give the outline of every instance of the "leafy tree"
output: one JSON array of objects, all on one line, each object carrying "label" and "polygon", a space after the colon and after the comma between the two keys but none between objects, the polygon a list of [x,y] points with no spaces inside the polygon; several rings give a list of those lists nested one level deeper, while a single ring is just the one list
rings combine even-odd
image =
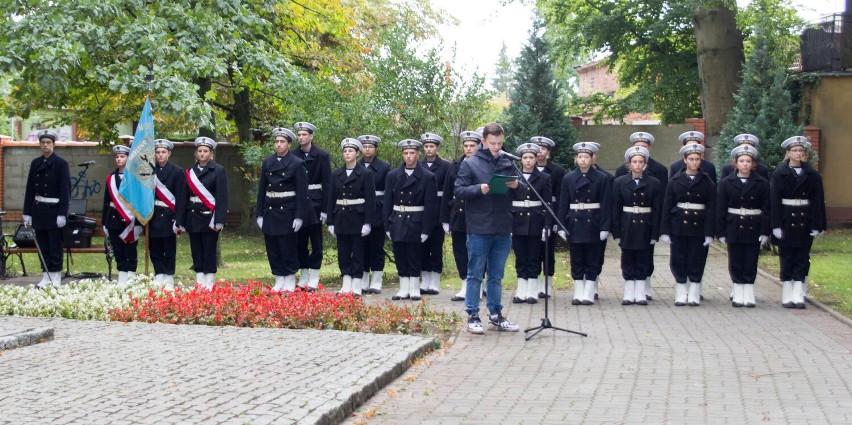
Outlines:
[{"label": "leafy tree", "polygon": [[777,63],[770,50],[773,46],[771,32],[763,29],[771,29],[771,23],[767,22],[770,18],[766,17],[757,23],[755,30],[754,48],[744,65],[743,83],[735,95],[736,105],[729,115],[720,135],[720,140],[716,147],[720,161],[716,161],[719,167],[728,162],[730,152],[733,147],[733,139],[737,134],[748,133],[755,135],[760,140],[759,151],[760,155],[759,160],[773,171],[786,155],[780,145],[785,139],[802,133],[801,127],[796,125],[792,117],[793,105],[787,86],[786,65]]},{"label": "leafy tree", "polygon": [[577,134],[566,112],[565,106],[561,103],[559,83],[555,80],[549,56],[549,45],[539,34],[541,22],[537,22],[531,31],[529,39],[517,60],[509,107],[504,118],[506,134],[506,149],[513,149],[533,136],[547,136],[558,143],[552,153],[552,160],[565,166],[573,163],[571,147],[577,139]]},{"label": "leafy tree", "polygon": [[504,41],[502,45],[494,71],[495,71],[495,75],[492,79],[491,84],[495,91],[508,95],[512,79],[512,67],[511,62],[507,54],[507,47]]}]

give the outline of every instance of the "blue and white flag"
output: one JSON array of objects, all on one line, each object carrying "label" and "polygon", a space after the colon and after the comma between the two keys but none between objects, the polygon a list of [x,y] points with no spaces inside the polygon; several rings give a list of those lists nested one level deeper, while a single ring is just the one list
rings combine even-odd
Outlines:
[{"label": "blue and white flag", "polygon": [[136,129],[124,173],[124,178],[119,188],[119,195],[132,211],[138,223],[144,226],[153,216],[156,182],[154,171],[155,162],[154,125],[150,104],[147,99]]}]

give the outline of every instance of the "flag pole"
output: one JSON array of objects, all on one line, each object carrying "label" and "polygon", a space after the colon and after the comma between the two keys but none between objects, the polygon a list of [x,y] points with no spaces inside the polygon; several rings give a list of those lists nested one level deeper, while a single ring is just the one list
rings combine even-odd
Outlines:
[{"label": "flag pole", "polygon": [[[149,222],[145,224],[145,274],[148,275],[149,273],[150,251],[150,237]],[[153,64],[148,64],[148,72],[146,76],[147,87],[148,89],[146,95],[146,101],[150,100],[153,84],[154,79]]]}]

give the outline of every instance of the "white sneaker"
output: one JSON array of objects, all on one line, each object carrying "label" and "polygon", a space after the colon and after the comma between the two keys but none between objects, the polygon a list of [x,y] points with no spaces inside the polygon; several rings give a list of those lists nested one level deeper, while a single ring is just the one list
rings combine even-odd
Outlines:
[{"label": "white sneaker", "polygon": [[519,326],[516,324],[509,321],[501,314],[490,316],[489,322],[489,326],[490,330],[505,331],[511,332],[515,332],[519,331]]},{"label": "white sneaker", "polygon": [[484,328],[482,324],[481,320],[478,315],[470,315],[468,321],[467,328],[468,332],[475,334],[484,334]]}]

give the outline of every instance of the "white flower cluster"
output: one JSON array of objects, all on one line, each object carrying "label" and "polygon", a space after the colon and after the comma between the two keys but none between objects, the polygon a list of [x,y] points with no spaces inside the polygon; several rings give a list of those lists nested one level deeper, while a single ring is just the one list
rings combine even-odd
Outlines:
[{"label": "white flower cluster", "polygon": [[11,315],[45,317],[58,317],[85,320],[109,320],[108,310],[129,306],[131,296],[135,298],[143,298],[147,295],[149,288],[156,288],[152,281],[152,276],[136,275],[123,288],[114,281],[109,281],[105,278],[91,279],[84,279],[57,287],[51,287],[44,290],[37,289],[34,285],[21,286],[11,285],[0,285],[0,315]]}]

